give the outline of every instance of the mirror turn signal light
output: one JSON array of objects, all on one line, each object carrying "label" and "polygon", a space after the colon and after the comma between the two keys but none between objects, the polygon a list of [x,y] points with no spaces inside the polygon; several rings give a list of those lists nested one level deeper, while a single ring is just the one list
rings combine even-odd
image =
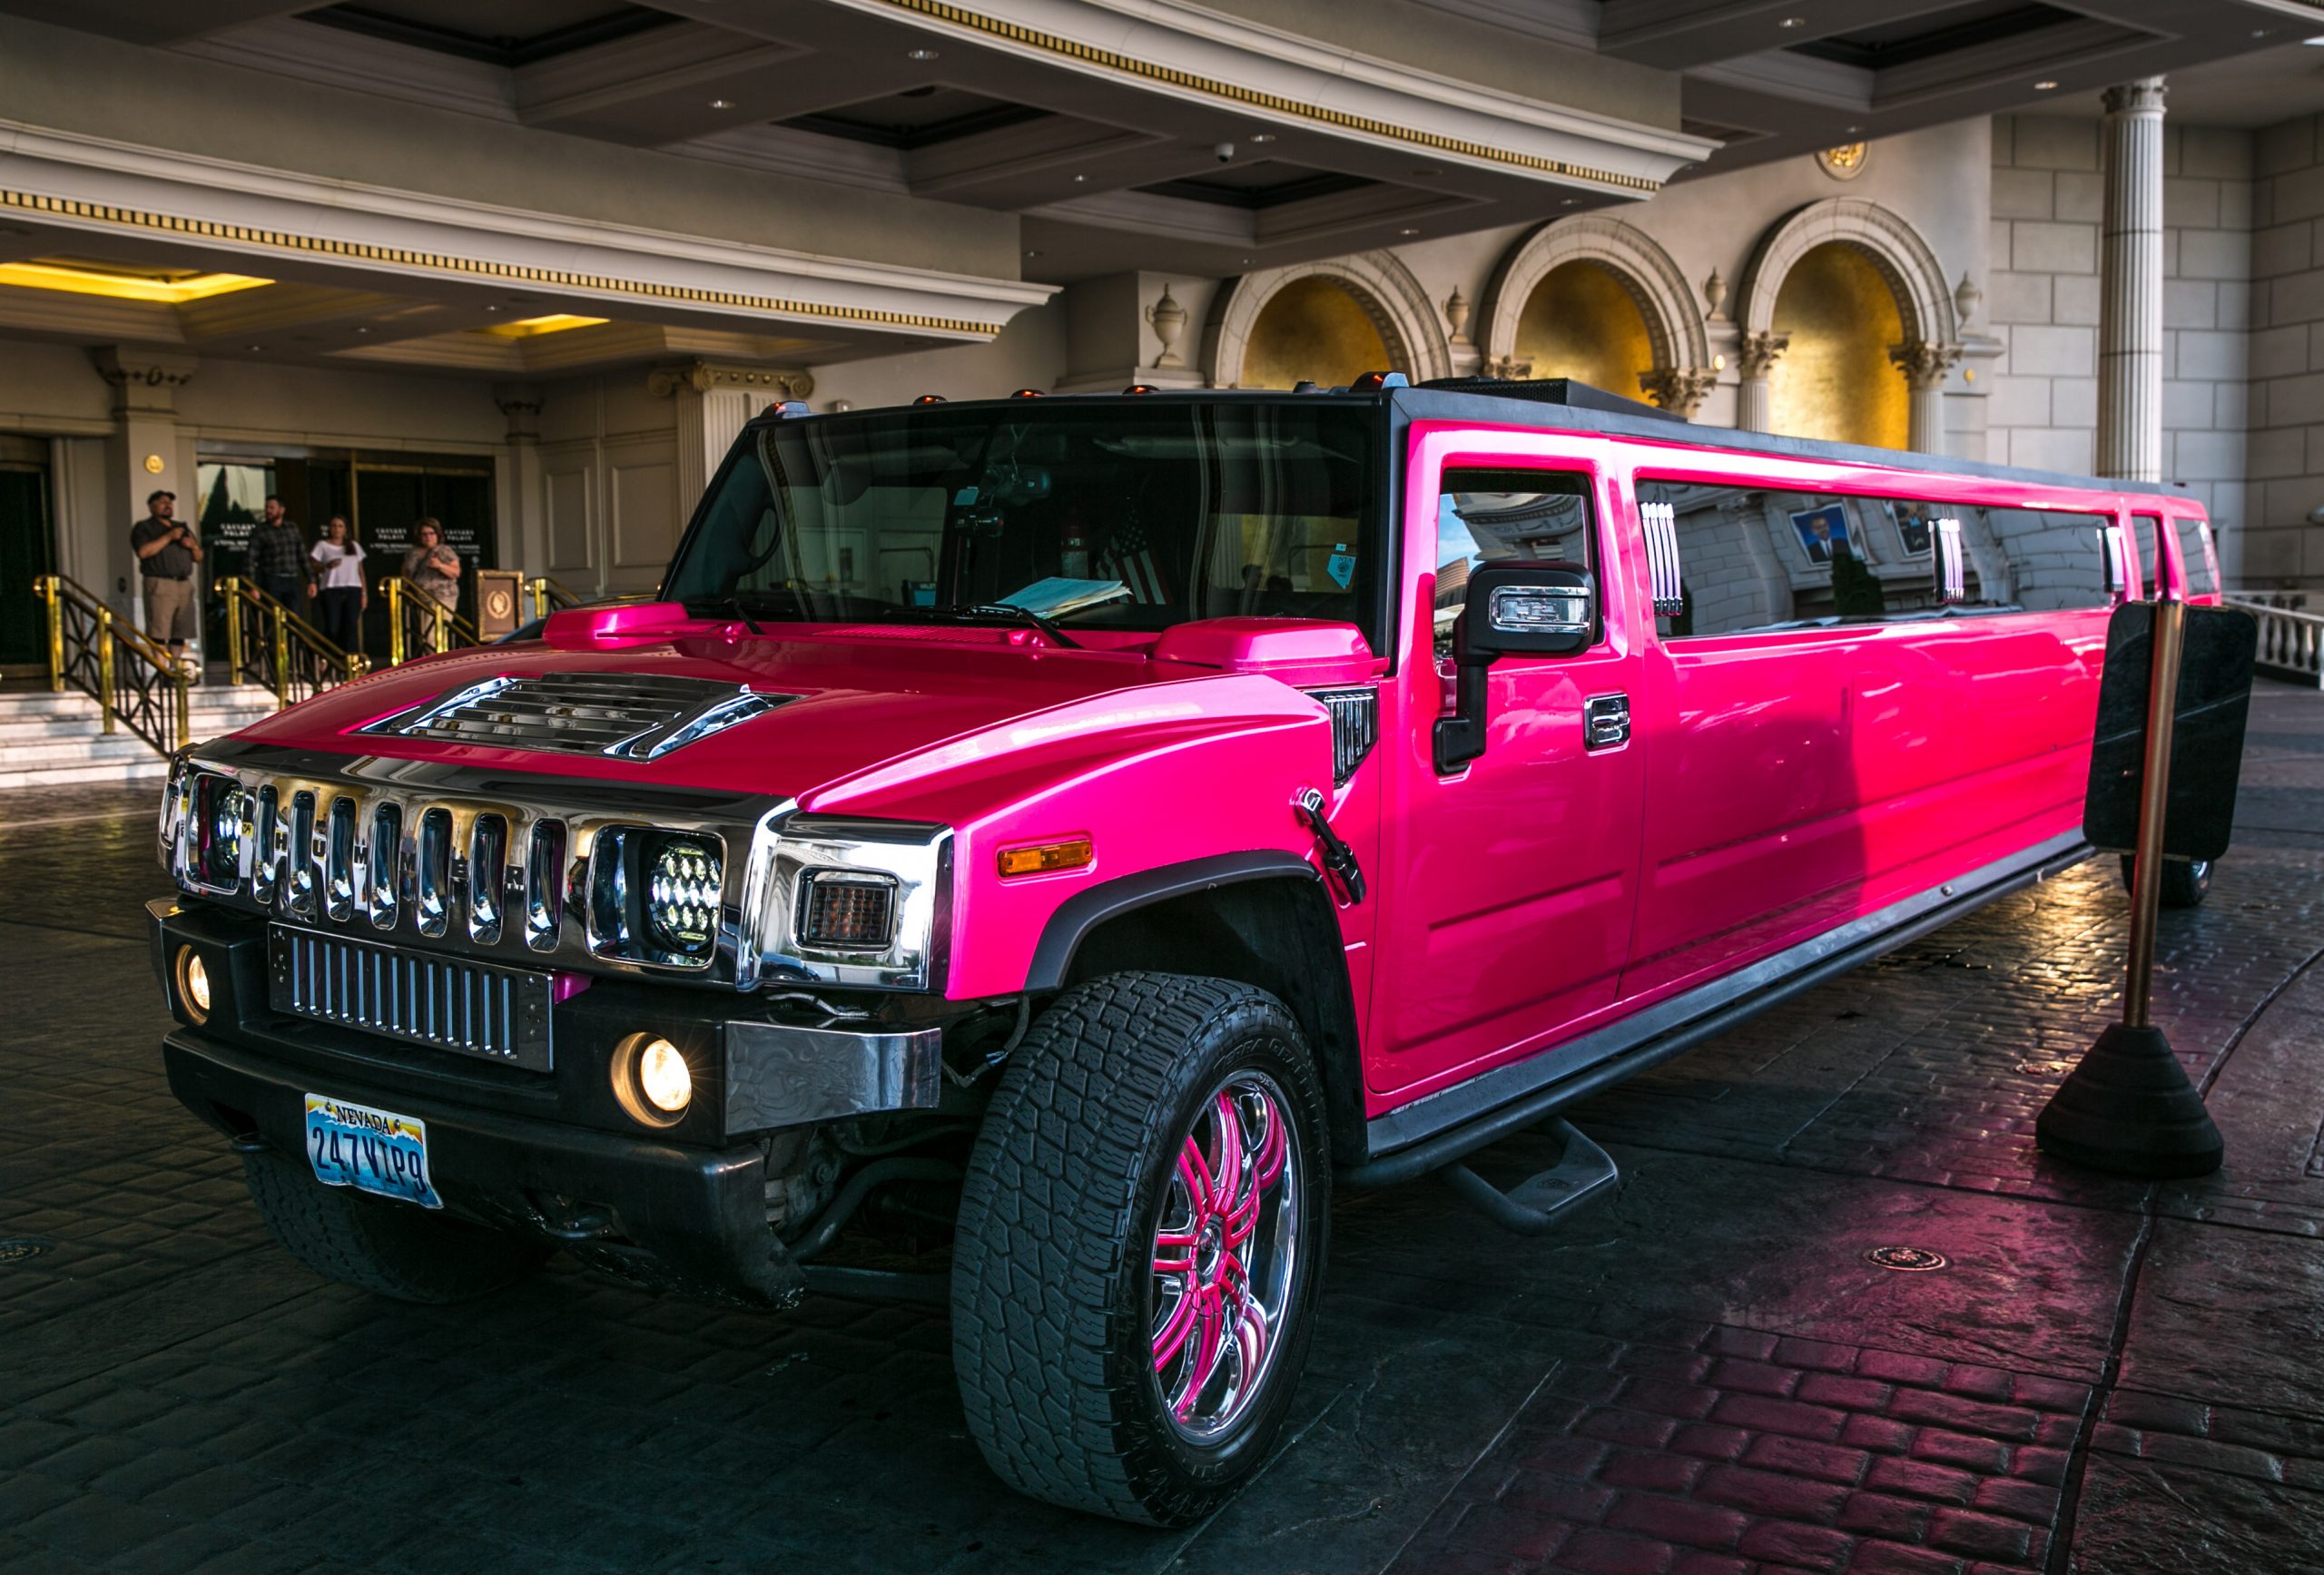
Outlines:
[{"label": "mirror turn signal light", "polygon": [[998,859],[1000,875],[1006,877],[1084,868],[1094,861],[1093,841],[1085,837],[1047,843],[1000,850]]}]

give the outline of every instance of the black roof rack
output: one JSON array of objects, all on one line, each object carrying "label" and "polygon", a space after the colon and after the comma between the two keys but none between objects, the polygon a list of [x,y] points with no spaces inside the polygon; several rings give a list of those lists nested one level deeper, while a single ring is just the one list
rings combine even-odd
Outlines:
[{"label": "black roof rack", "polygon": [[1684,418],[1649,403],[1627,398],[1569,378],[1529,379],[1469,376],[1429,379],[1416,386],[1423,389],[1496,396],[1630,416],[1641,416],[1683,423]]}]

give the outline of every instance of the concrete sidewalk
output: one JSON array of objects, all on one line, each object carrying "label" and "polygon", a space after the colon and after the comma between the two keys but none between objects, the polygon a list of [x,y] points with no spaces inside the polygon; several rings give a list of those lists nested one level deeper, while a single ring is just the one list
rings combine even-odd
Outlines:
[{"label": "concrete sidewalk", "polygon": [[[2148,1186],[2067,1171],[2035,1152],[2033,1119],[2070,1064],[2117,1009],[2125,910],[2112,861],[2093,861],[1805,996],[1574,1113],[1625,1166],[1621,1195],[1547,1239],[1506,1236],[1431,1183],[1340,1201],[1319,1336],[1288,1443],[1252,1490],[1191,1533],[1149,1533],[1056,1511],[1000,1490],[963,1433],[941,1313],[824,1300],[785,1320],[665,1301],[558,1268],[502,1298],[448,1310],[402,1307],[315,1279],[275,1248],[246,1199],[234,1157],[169,1098],[155,1051],[166,1020],[149,974],[139,901],[160,891],[146,796],[1,812],[2,1109],[0,1308],[0,1568],[34,1570],[476,1569],[1270,1571],[2205,1570],[2324,1570],[2324,696],[2263,684],[2253,709],[2239,842],[2202,911],[2164,917],[2156,1015],[2210,1094],[2229,1167],[2198,1185]],[[1487,1151],[1480,1167],[1513,1179],[1544,1158],[1531,1137]],[[1896,1273],[1865,1259],[1882,1245],[1941,1253],[1944,1269]]]}]

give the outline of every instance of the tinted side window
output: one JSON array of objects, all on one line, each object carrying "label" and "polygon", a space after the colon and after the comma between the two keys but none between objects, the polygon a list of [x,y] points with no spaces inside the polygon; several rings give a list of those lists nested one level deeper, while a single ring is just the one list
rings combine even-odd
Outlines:
[{"label": "tinted side window", "polygon": [[2172,520],[2184,565],[2188,593],[2191,595],[2208,595],[2219,590],[2218,576],[2214,569],[2211,528],[2206,521],[2179,516]]},{"label": "tinted side window", "polygon": [[2159,517],[2148,515],[2134,515],[2132,523],[2142,569],[2146,580],[2148,594],[2159,597],[2163,588],[2163,568],[2158,548],[2157,538]]},{"label": "tinted side window", "polygon": [[[2109,604],[2102,516],[1991,507],[1899,496],[1873,497],[1754,487],[1679,483],[1640,477],[1636,489],[1640,505],[1669,504],[1672,509],[1685,610],[1658,626],[1672,638],[1994,612],[2098,606]],[[1942,602],[1937,591],[1936,520],[1959,522],[1965,568],[1962,596]]]},{"label": "tinted side window", "polygon": [[1594,520],[1590,477],[1578,473],[1521,468],[1449,468],[1443,473],[1437,508],[1437,567],[1434,615],[1438,655],[1449,658],[1452,628],[1463,605],[1470,569],[1485,562],[1526,560],[1560,564],[1585,573],[1595,568]]}]

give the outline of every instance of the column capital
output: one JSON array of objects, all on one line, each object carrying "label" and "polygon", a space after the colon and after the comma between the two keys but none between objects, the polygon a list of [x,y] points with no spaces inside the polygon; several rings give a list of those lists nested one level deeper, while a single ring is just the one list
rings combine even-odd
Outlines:
[{"label": "column capital", "polygon": [[1689,419],[1718,380],[1718,373],[1710,369],[1655,367],[1639,375],[1639,386],[1659,408]]},{"label": "column capital", "polygon": [[200,365],[196,357],[185,353],[133,346],[104,346],[93,349],[90,357],[100,377],[116,391],[116,414],[133,409],[173,412],[174,390],[191,380]]},{"label": "column capital", "polygon": [[2152,76],[2107,87],[2102,94],[2102,106],[2108,115],[2161,115],[2164,113],[2167,86],[2163,76]]},{"label": "column capital", "polygon": [[1915,340],[1890,346],[1887,350],[1888,359],[1905,377],[1910,389],[1923,391],[1940,388],[1952,369],[1963,356],[1963,348],[1960,344]]},{"label": "column capital", "polygon": [[1748,380],[1761,379],[1768,376],[1774,364],[1787,349],[1790,336],[1787,332],[1745,333],[1738,339],[1737,348],[1737,363],[1740,378]]},{"label": "column capital", "polygon": [[814,385],[812,375],[803,369],[773,368],[697,359],[684,365],[654,369],[646,378],[647,391],[655,398],[668,398],[685,389],[703,395],[720,389],[760,390],[781,399],[803,399],[811,397]]},{"label": "column capital", "polygon": [[538,418],[544,405],[544,391],[540,386],[532,384],[495,384],[492,390],[493,401],[507,419],[507,436],[511,441],[525,442],[537,440],[538,436]]}]

